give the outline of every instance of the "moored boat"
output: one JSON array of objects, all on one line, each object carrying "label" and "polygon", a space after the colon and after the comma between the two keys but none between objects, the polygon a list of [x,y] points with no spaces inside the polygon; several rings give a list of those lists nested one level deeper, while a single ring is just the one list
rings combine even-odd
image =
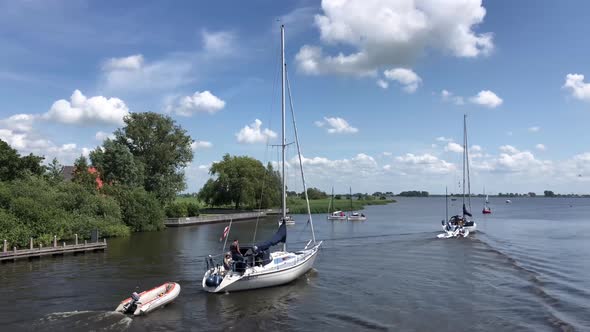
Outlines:
[{"label": "moored boat", "polygon": [[159,308],[171,302],[178,297],[180,290],[180,284],[173,282],[168,282],[149,290],[138,293],[134,292],[130,297],[122,301],[116,309],[115,311],[123,313],[132,314],[136,316],[146,314]]},{"label": "moored boat", "polygon": [[360,213],[353,211],[353,209],[352,192],[351,187],[349,188],[350,192],[350,209],[349,214],[347,218],[348,221],[363,221],[367,220],[367,217],[362,213]]}]

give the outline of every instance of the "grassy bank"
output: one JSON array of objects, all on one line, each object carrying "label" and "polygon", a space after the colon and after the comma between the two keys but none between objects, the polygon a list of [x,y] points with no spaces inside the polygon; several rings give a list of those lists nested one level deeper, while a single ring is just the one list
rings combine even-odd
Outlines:
[{"label": "grassy bank", "polygon": [[[295,214],[300,214],[307,213],[307,207],[304,199],[296,198],[290,198],[287,203],[290,213]],[[384,205],[395,202],[395,200],[380,200],[377,199],[373,200],[352,200],[352,209],[356,211],[361,210],[368,205]],[[310,200],[310,205],[311,213],[329,213],[328,209],[330,202],[330,198],[324,199]],[[334,200],[334,206],[331,210],[339,210],[346,211],[350,210],[351,202],[348,200]]]}]

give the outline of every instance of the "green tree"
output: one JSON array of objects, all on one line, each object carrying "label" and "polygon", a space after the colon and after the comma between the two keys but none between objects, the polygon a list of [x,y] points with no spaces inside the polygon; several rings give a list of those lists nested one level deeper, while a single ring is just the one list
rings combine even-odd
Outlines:
[{"label": "green tree", "polygon": [[210,205],[217,206],[229,204],[233,204],[237,210],[244,206],[266,208],[279,205],[280,199],[281,180],[278,174],[270,164],[265,168],[260,161],[250,157],[244,156],[231,156],[227,153],[221,161],[213,164],[210,169],[210,174],[215,178],[208,180],[199,193],[199,198]]},{"label": "green tree", "polygon": [[47,167],[46,176],[48,180],[52,183],[56,184],[62,181],[63,181],[63,175],[62,173],[63,167],[55,157]]},{"label": "green tree", "polygon": [[549,190],[545,190],[544,192],[544,196],[547,197],[554,197],[556,196],[554,192]]},{"label": "green tree", "polygon": [[91,191],[95,191],[97,186],[96,180],[98,175],[89,172],[89,166],[87,158],[85,156],[81,156],[74,162],[74,167],[73,182],[80,184],[85,188]]},{"label": "green tree", "polygon": [[192,140],[185,130],[178,125],[168,116],[150,112],[145,113],[132,113],[124,119],[126,126],[115,131],[115,141],[127,147],[136,160],[143,164],[144,181],[143,185],[146,190],[154,193],[159,200],[164,203],[171,202],[175,198],[177,193],[186,188],[184,173],[183,169],[192,161],[193,153],[191,148]]},{"label": "green tree", "polygon": [[143,169],[143,164],[137,161],[127,146],[119,142],[110,139],[106,139],[101,147],[99,147],[90,153],[90,158],[94,167],[96,167],[104,183],[113,184],[119,184],[131,187],[143,186],[144,182]]},{"label": "green tree", "polygon": [[32,154],[22,157],[21,157],[17,151],[4,141],[0,139],[0,181],[8,181],[23,177],[29,174],[40,175],[44,173],[45,169],[41,164],[45,157],[36,156]]},{"label": "green tree", "polygon": [[[324,192],[316,188],[307,188],[307,194],[309,199],[312,200],[323,199],[328,197],[328,195]],[[301,196],[304,197],[304,195]]]},{"label": "green tree", "polygon": [[146,191],[142,188],[134,188],[123,186],[104,185],[102,192],[115,199],[119,205],[121,210],[122,221],[135,232],[160,230],[164,228],[164,210],[154,194]]}]

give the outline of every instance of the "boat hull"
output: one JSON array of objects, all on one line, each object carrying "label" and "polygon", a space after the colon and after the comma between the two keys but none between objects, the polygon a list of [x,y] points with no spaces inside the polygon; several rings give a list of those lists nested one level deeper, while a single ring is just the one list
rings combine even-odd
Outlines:
[{"label": "boat hull", "polygon": [[366,221],[367,219],[366,217],[358,216],[350,216],[349,218],[348,216],[348,221]]},{"label": "boat hull", "polygon": [[[168,282],[145,292],[139,294],[140,297],[138,301],[136,309],[133,313],[135,316],[147,314],[175,300],[178,296],[180,292],[180,284],[172,282]],[[125,306],[133,299],[127,298],[121,302],[115,311],[120,312],[125,312]]]},{"label": "boat hull", "polygon": [[210,287],[206,285],[206,279],[212,274],[219,272],[216,270],[209,270],[205,275],[202,282],[202,286],[205,291],[213,293],[242,291],[247,290],[277,286],[291,282],[304,274],[312,268],[319,250],[321,242],[310,249],[301,251],[303,257],[290,265],[278,266],[274,269],[270,267],[259,271],[255,271],[250,267],[242,274],[238,274],[234,272],[228,272],[219,286],[215,287]]},{"label": "boat hull", "polygon": [[345,216],[328,216],[327,219],[330,220],[347,220],[347,217]]}]

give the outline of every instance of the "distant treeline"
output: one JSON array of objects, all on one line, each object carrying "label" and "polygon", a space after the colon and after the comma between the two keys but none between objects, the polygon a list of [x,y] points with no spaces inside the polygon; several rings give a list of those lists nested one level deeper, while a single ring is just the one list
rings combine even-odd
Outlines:
[{"label": "distant treeline", "polygon": [[405,197],[427,197],[429,196],[429,192],[425,191],[403,191],[398,194],[398,196]]}]

